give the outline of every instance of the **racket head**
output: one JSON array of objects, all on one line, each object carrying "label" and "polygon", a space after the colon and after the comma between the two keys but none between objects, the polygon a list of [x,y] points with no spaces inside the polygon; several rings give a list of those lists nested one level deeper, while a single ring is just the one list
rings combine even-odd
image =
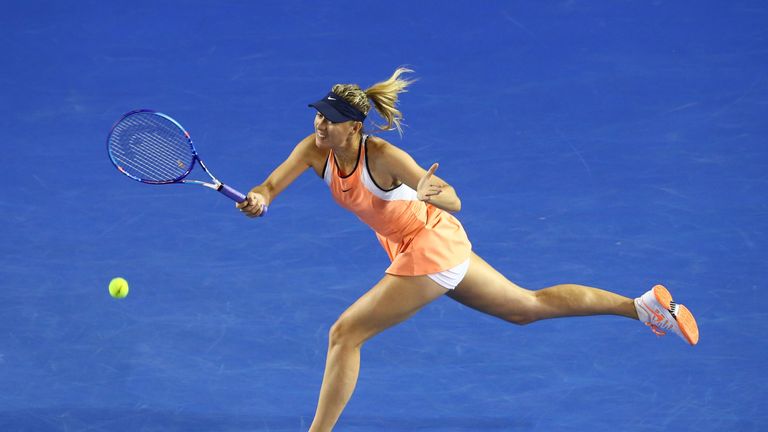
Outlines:
[{"label": "racket head", "polygon": [[190,173],[198,157],[189,134],[179,123],[166,114],[147,109],[139,109],[124,114],[112,127],[107,138],[107,144],[110,160],[117,169],[130,178],[147,184],[166,184],[180,182]]}]

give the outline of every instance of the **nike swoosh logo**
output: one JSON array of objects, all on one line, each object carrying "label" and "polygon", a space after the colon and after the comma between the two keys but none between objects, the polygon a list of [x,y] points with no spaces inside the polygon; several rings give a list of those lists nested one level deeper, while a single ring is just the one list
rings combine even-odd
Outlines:
[{"label": "nike swoosh logo", "polygon": [[664,321],[665,317],[657,310],[652,308],[645,304],[645,302],[641,301],[643,307],[649,312],[656,317],[656,319],[660,321]]},{"label": "nike swoosh logo", "polygon": [[328,100],[336,100],[336,99],[332,97],[328,97]]}]

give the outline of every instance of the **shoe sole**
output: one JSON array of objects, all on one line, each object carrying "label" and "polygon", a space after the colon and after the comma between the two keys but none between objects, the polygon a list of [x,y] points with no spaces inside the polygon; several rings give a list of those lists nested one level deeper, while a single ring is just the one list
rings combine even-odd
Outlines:
[{"label": "shoe sole", "polygon": [[[695,319],[689,309],[681,304],[677,304],[677,312],[674,316],[683,335],[687,342],[691,345],[696,345],[699,340],[699,330]],[[664,286],[660,285],[656,285],[653,289],[654,295],[656,299],[665,309],[670,310],[672,306],[673,299],[672,296]]]}]

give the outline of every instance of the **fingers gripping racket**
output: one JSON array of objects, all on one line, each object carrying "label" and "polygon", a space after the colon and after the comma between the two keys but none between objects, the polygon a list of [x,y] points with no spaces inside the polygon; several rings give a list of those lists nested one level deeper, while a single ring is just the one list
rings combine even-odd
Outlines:
[{"label": "fingers gripping racket", "polygon": [[[114,124],[108,136],[107,142],[110,159],[117,169],[130,178],[148,184],[169,184],[180,183],[201,185],[215,190],[240,204],[246,200],[246,196],[235,189],[219,181],[208,169],[198,155],[188,132],[176,121],[169,116],[152,110],[141,109],[129,112]],[[187,179],[196,161],[210,178],[211,182]],[[263,206],[262,215],[266,213],[266,206]]]}]

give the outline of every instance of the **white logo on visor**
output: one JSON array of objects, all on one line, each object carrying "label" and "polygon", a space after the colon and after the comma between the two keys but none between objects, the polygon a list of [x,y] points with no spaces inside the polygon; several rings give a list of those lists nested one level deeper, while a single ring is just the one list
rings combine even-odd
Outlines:
[{"label": "white logo on visor", "polygon": [[337,100],[334,98],[329,96],[328,99],[329,100]]}]

